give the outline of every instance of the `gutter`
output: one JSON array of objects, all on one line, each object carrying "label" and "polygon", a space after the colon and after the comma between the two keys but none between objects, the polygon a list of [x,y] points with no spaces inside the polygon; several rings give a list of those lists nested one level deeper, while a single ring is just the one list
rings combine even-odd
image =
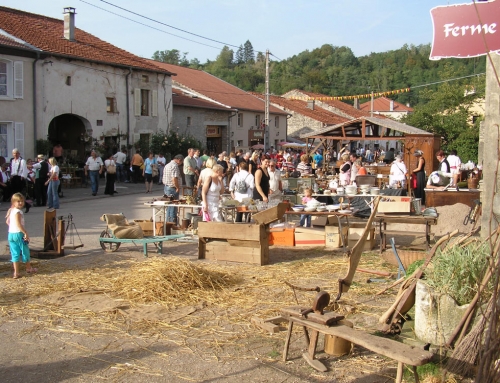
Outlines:
[{"label": "gutter", "polygon": [[132,68],[130,67],[128,68],[129,72],[128,72],[125,77],[126,93],[126,107],[127,111],[126,115],[127,127],[127,151],[128,153],[130,142],[130,104],[129,99],[130,95],[129,88],[129,83],[128,81],[129,77],[132,73]]}]

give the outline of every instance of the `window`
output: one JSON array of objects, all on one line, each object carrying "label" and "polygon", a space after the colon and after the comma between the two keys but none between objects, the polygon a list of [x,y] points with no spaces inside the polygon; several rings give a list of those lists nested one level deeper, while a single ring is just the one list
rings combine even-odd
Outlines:
[{"label": "window", "polygon": [[275,119],[275,127],[278,128],[279,128],[279,116],[276,116]]},{"label": "window", "polygon": [[140,92],[141,99],[140,102],[141,107],[141,111],[140,115],[143,116],[149,116],[149,90],[141,89]]},{"label": "window", "polygon": [[188,127],[191,126],[191,117],[187,117],[187,125]]},{"label": "window", "polygon": [[16,61],[0,60],[0,98],[11,98],[23,99],[23,61]]},{"label": "window", "polygon": [[108,113],[116,113],[116,100],[115,98],[107,97],[106,100],[106,109]]},{"label": "window", "polygon": [[256,115],[255,118],[255,126],[256,128],[260,128],[261,126],[261,122],[260,115]]},{"label": "window", "polygon": [[243,140],[237,140],[237,145],[238,147],[242,147],[243,145]]},{"label": "window", "polygon": [[0,96],[7,96],[8,87],[7,80],[8,76],[7,69],[7,63],[5,62],[0,62]]},{"label": "window", "polygon": [[8,152],[8,145],[7,134],[8,124],[6,123],[0,123],[0,155],[6,158],[8,158],[9,153]]},{"label": "window", "polygon": [[96,126],[103,126],[103,120],[96,120]]},{"label": "window", "polygon": [[243,125],[243,113],[238,113],[238,127],[242,127]]},{"label": "window", "polygon": [[66,78],[66,82],[65,82],[67,86],[71,86],[71,76],[67,76]]},{"label": "window", "polygon": [[142,78],[142,82],[147,83],[149,82],[149,76],[145,75],[142,75],[141,80]]}]

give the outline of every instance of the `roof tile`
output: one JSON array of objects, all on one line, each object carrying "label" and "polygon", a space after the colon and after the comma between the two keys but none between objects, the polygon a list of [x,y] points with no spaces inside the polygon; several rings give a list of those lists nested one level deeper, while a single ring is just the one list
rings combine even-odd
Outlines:
[{"label": "roof tile", "polygon": [[[201,94],[215,101],[239,110],[244,110],[264,112],[265,106],[263,102],[249,93],[237,87],[206,72],[198,70],[152,60],[148,60],[161,68],[177,75],[173,78],[173,83]],[[285,115],[288,114],[275,107],[271,107],[270,113]]]},{"label": "roof tile", "polygon": [[[0,28],[11,35],[16,37],[47,53],[66,56],[91,61],[136,68],[156,72],[165,72],[151,63],[147,60],[112,45],[80,29],[75,28],[75,41],[71,41],[64,38],[64,21],[5,7],[0,7]],[[0,44],[5,44],[2,39]]]},{"label": "roof tile", "polygon": [[[373,110],[380,112],[387,112],[391,111],[390,106],[391,101],[395,102],[394,103],[393,112],[413,112],[413,108],[407,106],[396,101],[394,101],[386,97],[380,97],[375,99],[374,98]],[[371,109],[371,101],[359,105],[361,110],[369,112]]]}]

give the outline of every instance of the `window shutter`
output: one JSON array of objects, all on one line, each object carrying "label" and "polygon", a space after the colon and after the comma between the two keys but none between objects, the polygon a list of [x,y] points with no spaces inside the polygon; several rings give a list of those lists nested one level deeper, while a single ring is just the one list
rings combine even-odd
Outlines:
[{"label": "window shutter", "polygon": [[158,92],[157,90],[153,90],[152,93],[152,116],[155,117],[158,115]]},{"label": "window shutter", "polygon": [[115,98],[113,98],[113,111],[114,113],[118,113],[117,104],[117,99]]},{"label": "window shutter", "polygon": [[21,154],[21,156],[26,157],[26,154],[24,150],[24,123],[22,122],[15,122],[14,129],[14,138],[15,148],[17,148]]},{"label": "window shutter", "polygon": [[23,97],[23,62],[21,61],[15,61],[14,64],[14,98],[22,99]]},{"label": "window shutter", "polygon": [[141,114],[141,89],[137,88],[135,88],[134,91],[134,115],[136,116],[140,116]]}]

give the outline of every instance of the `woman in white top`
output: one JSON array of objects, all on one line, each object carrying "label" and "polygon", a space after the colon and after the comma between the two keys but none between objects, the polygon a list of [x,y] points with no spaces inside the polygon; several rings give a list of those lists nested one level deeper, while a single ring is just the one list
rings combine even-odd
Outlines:
[{"label": "woman in white top", "polygon": [[206,166],[200,173],[196,187],[197,187],[197,191],[198,197],[201,197],[202,188],[204,183],[207,178],[211,177],[212,172],[212,168],[213,166],[216,162],[213,158],[208,158],[205,162],[205,166]]},{"label": "woman in white top", "polygon": [[58,188],[60,183],[59,176],[59,168],[56,159],[52,156],[48,161],[51,166],[49,173],[49,179],[45,183],[46,186],[48,186],[47,193],[47,202],[49,210],[50,208],[59,209],[60,205],[59,200]]},{"label": "woman in white top", "polygon": [[401,155],[396,155],[395,160],[391,166],[389,178],[389,185],[392,186],[396,185],[399,182],[404,190],[407,176],[407,169],[402,159]]},{"label": "woman in white top", "polygon": [[104,194],[111,195],[109,196],[114,196],[115,191],[116,171],[117,166],[113,155],[111,153],[107,160],[106,158],[104,163],[106,170],[106,182]]},{"label": "woman in white top", "polygon": [[212,172],[211,177],[205,180],[202,191],[202,205],[203,211],[208,213],[210,221],[222,221],[219,212],[219,202],[221,191],[223,188],[221,179],[223,175],[223,166],[216,164],[212,168]]}]

